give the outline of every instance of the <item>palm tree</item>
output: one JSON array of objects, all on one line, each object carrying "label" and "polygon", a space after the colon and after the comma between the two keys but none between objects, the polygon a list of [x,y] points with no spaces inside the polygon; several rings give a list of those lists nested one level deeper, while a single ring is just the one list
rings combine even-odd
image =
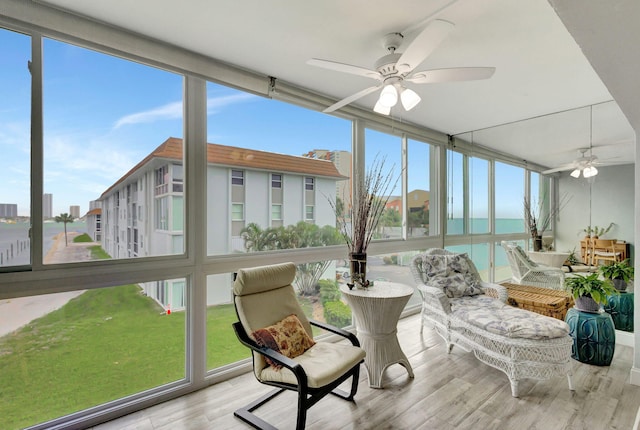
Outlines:
[{"label": "palm tree", "polygon": [[65,246],[68,246],[67,235],[67,223],[70,223],[74,221],[73,217],[69,214],[67,213],[63,213],[58,216],[55,217],[55,221],[58,223],[62,222],[64,225],[65,242]]}]

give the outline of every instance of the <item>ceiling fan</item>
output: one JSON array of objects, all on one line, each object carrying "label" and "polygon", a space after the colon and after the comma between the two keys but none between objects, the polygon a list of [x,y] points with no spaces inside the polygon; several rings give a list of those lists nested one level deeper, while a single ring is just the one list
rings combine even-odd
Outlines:
[{"label": "ceiling fan", "polygon": [[365,77],[379,81],[375,84],[341,100],[326,108],[323,112],[332,112],[342,107],[382,88],[379,98],[374,108],[375,112],[389,116],[392,107],[396,105],[399,97],[404,109],[408,111],[417,105],[421,99],[417,93],[404,85],[404,83],[421,84],[489,79],[495,72],[495,67],[465,67],[437,69],[414,72],[414,69],[422,63],[439,45],[454,28],[454,23],[442,20],[434,20],[427,25],[406,48],[403,53],[395,53],[405,37],[400,33],[390,33],[383,37],[383,45],[389,53],[376,61],[373,70],[353,65],[315,58],[308,60],[307,64],[327,69]]},{"label": "ceiling fan", "polygon": [[[572,170],[570,175],[575,178],[579,178],[581,173],[587,178],[597,175],[598,171],[595,165],[599,165],[598,157],[592,154],[591,148],[581,148],[578,150],[579,156],[573,162],[559,167],[543,171],[542,174],[547,174],[564,171]],[[585,154],[589,152],[588,156]]]}]

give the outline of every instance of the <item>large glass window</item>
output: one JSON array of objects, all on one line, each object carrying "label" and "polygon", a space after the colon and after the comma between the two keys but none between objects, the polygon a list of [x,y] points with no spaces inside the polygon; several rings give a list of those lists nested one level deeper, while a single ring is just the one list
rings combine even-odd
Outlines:
[{"label": "large glass window", "polygon": [[470,233],[475,234],[489,233],[489,164],[488,160],[474,157],[469,157],[469,199],[470,227]]},{"label": "large glass window", "polygon": [[433,193],[432,184],[436,184],[431,167],[431,155],[433,151],[433,147],[429,144],[422,142],[408,139],[407,172],[408,184],[407,191],[407,230],[408,237],[420,237],[434,235],[438,234],[438,229],[436,225],[431,225],[430,219],[432,216],[432,211],[437,211],[437,206],[435,197],[437,194]]},{"label": "large glass window", "polygon": [[[183,209],[175,204],[182,198],[183,176],[181,166],[183,162],[182,140],[173,136],[182,136],[183,115],[182,102],[182,76],[51,39],[43,39],[44,108],[44,190],[45,194],[44,247],[44,263],[54,262],[56,248],[93,239],[98,218],[89,211],[90,204],[101,212],[102,242],[94,245],[101,246],[111,258],[128,258],[132,256],[131,250],[137,248],[138,257],[181,253],[183,249]],[[133,226],[137,210],[147,213],[155,213],[155,224],[143,219]],[[145,238],[144,247],[135,244],[134,226]],[[70,206],[80,206],[80,217],[71,216]],[[146,182],[150,185],[135,193],[139,182]],[[73,255],[72,261],[96,257]]]},{"label": "large glass window", "polygon": [[[185,280],[160,281],[62,293],[13,299],[10,303],[3,303],[3,312],[15,316],[4,320],[0,328],[0,383],[2,387],[2,401],[0,407],[3,428],[10,429],[22,428],[164,385],[185,378],[185,356],[186,328],[183,296]],[[175,310],[170,308],[168,301],[173,299],[176,306]]]},{"label": "large glass window", "polygon": [[[208,120],[207,128],[210,157],[207,161],[207,225],[211,227],[207,233],[208,254],[213,255],[341,244],[345,243],[336,230],[336,215],[330,203],[339,200],[341,209],[350,203],[351,151],[351,122],[278,101],[259,97],[212,83],[207,83]],[[311,232],[314,240],[293,240],[313,229],[307,221],[311,221],[319,229]],[[232,205],[244,205],[244,222],[238,222],[239,210],[231,210]],[[330,234],[320,234],[326,227]]]},{"label": "large glass window", "polygon": [[465,205],[464,196],[464,157],[462,153],[449,150],[447,152],[447,180],[446,178],[447,208],[446,233],[449,235],[460,235],[465,233],[464,212]]},{"label": "large glass window", "polygon": [[497,234],[504,233],[520,233],[525,232],[523,208],[524,198],[524,177],[525,171],[523,168],[500,162],[495,162],[495,226]]},{"label": "large glass window", "polygon": [[[367,173],[379,174],[383,178],[382,189],[378,191],[379,196],[388,199],[378,226],[378,231],[374,233],[373,239],[402,238],[402,221],[404,209],[404,200],[402,194],[402,163],[401,158],[402,152],[401,137],[395,136],[370,129],[365,129],[365,166]],[[381,167],[376,173],[376,165]]]},{"label": "large glass window", "polygon": [[[2,75],[0,82],[0,151],[4,166],[0,171],[0,267],[27,265],[31,263],[31,246],[29,232],[31,215],[30,192],[30,107],[31,76],[29,72],[28,63],[31,59],[31,38],[27,36],[0,28],[0,68]],[[46,196],[43,196],[43,203],[47,203]]]}]

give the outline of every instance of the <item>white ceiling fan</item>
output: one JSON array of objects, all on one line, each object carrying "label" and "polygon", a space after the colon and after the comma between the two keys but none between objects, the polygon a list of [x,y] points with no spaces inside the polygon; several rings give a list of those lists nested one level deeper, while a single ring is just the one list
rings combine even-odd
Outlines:
[{"label": "white ceiling fan", "polygon": [[[575,178],[579,178],[581,173],[587,178],[597,175],[598,171],[595,165],[599,165],[598,157],[592,154],[592,148],[578,148],[579,156],[573,162],[551,169],[543,171],[542,174],[549,174],[557,172],[572,170],[570,175]],[[589,151],[589,155],[585,154]]]},{"label": "white ceiling fan", "polygon": [[382,88],[379,99],[375,106],[374,111],[389,116],[392,107],[396,105],[399,96],[404,109],[408,111],[417,105],[421,99],[415,91],[403,85],[405,82],[417,84],[450,82],[489,79],[495,72],[495,67],[464,67],[437,69],[414,72],[414,69],[422,63],[439,45],[454,28],[454,24],[443,20],[434,20],[427,25],[406,48],[403,53],[396,53],[403,40],[404,36],[400,33],[390,33],[383,37],[383,44],[389,53],[376,61],[373,70],[357,66],[315,58],[308,60],[307,64],[332,70],[361,76],[379,81],[375,85],[364,89],[335,103],[324,110],[324,112],[332,112],[377,90]]}]

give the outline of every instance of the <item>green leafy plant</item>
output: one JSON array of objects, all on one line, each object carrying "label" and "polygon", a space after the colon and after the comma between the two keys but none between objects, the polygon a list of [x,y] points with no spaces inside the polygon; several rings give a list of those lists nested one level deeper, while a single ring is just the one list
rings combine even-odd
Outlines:
[{"label": "green leafy plant", "polygon": [[592,273],[586,276],[576,275],[565,279],[565,288],[576,299],[582,296],[590,296],[595,301],[600,304],[607,304],[607,296],[617,294],[619,294],[613,285],[610,280],[603,280],[598,278],[598,273]]},{"label": "green leafy plant", "polygon": [[602,237],[604,235],[609,232],[614,224],[612,221],[607,227],[603,227],[595,226],[592,229],[592,236],[598,237]]},{"label": "green leafy plant", "polygon": [[573,249],[568,251],[569,255],[567,258],[567,262],[571,265],[575,265],[579,263],[580,263],[580,259],[578,257],[576,253],[575,246]]},{"label": "green leafy plant", "polygon": [[609,265],[604,265],[599,268],[600,273],[604,278],[612,280],[615,279],[621,279],[627,282],[634,278],[634,270],[633,266],[629,265],[629,259],[625,259],[625,260],[621,262],[617,262]]}]

